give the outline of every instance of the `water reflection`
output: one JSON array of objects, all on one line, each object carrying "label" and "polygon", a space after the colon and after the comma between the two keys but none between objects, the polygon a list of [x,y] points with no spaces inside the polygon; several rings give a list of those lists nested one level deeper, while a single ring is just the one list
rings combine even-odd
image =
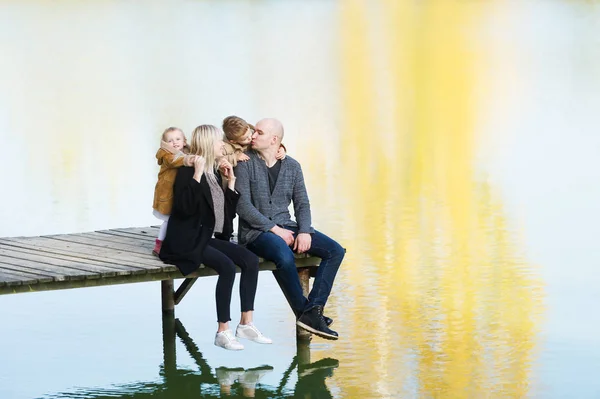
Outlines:
[{"label": "water reflection", "polygon": [[[339,365],[339,360],[331,358],[323,358],[311,363],[309,343],[299,341],[296,354],[283,374],[277,387],[261,384],[261,380],[265,375],[273,372],[273,367],[267,364],[261,364],[251,368],[233,367],[218,367],[214,369],[210,366],[200,350],[179,319],[175,319],[172,313],[163,317],[163,351],[164,361],[160,368],[160,377],[158,382],[140,382],[118,385],[107,388],[82,388],[71,391],[44,395],[44,399],[63,398],[84,398],[91,399],[118,398],[141,399],[150,398],[163,399],[208,398],[276,398],[301,397],[306,399],[317,398],[333,398],[325,381],[333,375],[334,371]],[[198,370],[182,369],[177,367],[176,338],[180,339],[188,353],[197,365]],[[293,388],[287,386],[294,372],[296,373],[296,382]]]},{"label": "water reflection", "polygon": [[[596,43],[599,9],[590,2],[563,1],[551,2],[346,0],[315,2],[243,2],[233,7],[214,1],[171,4],[135,10],[117,3],[102,6],[102,17],[89,21],[82,13],[98,1],[75,7],[55,7],[55,15],[16,5],[4,38],[12,62],[1,66],[7,93],[25,93],[10,100],[10,122],[19,147],[45,148],[56,164],[46,167],[46,157],[33,157],[26,167],[5,176],[16,181],[30,181],[34,171],[39,184],[16,194],[15,208],[4,225],[11,235],[74,230],[154,223],[142,205],[151,195],[155,173],[152,161],[156,130],[172,122],[188,128],[235,112],[254,120],[266,115],[279,116],[286,124],[290,155],[302,162],[309,188],[316,227],[337,239],[349,250],[327,308],[343,338],[334,343],[312,342],[338,358],[342,367],[304,374],[301,351],[287,374],[272,395],[293,395],[296,376],[318,377],[320,393],[340,397],[546,397],[533,382],[578,395],[570,376],[590,391],[589,372],[575,372],[580,360],[597,361],[597,353],[584,342],[596,342],[592,332],[575,317],[593,301],[594,271],[581,265],[591,262],[598,224],[593,218],[598,190],[579,193],[596,175],[594,133],[597,129],[598,88]],[[173,369],[174,384],[163,381],[149,389],[155,396],[162,390],[200,392],[200,385],[213,395],[222,394],[216,370],[198,365],[201,371],[177,370],[175,357],[166,356],[164,373]],[[68,90],[55,101],[47,101],[43,95],[69,83],[73,65],[80,65],[82,88],[88,101]],[[141,178],[134,187],[121,174],[122,164],[104,162],[110,149],[117,159],[131,159]],[[554,319],[543,333],[551,338],[546,358],[538,359],[547,294]],[[126,130],[142,147],[130,154],[127,147],[111,148]],[[287,320],[287,305],[272,302],[273,320]],[[527,220],[516,220],[514,207],[527,198]],[[551,291],[547,292],[532,258],[542,261]],[[515,148],[493,162],[482,148],[492,155],[496,147]],[[114,319],[97,334],[119,331],[120,320]],[[229,389],[235,396],[244,394],[239,375]],[[522,239],[518,224],[532,223],[527,240]],[[266,280],[259,297],[279,290]],[[162,22],[165,14],[178,21],[177,30]],[[59,347],[64,338],[57,333],[47,346]],[[265,353],[258,364],[273,362],[277,354]],[[63,57],[46,57],[46,50],[59,48]],[[82,60],[82,48],[102,50]],[[77,27],[62,22],[68,18],[87,22]],[[258,21],[248,35],[247,20]],[[79,154],[77,147],[101,149]],[[19,334],[7,330],[5,343]],[[115,368],[110,378],[117,380],[122,370]],[[154,50],[157,42],[171,57]],[[8,160],[16,163],[20,153],[15,151]],[[131,21],[139,21],[137,31],[130,31]],[[574,275],[581,283],[564,285]],[[261,62],[238,62],[238,58],[257,59]],[[258,382],[255,395],[266,394]],[[208,43],[213,31],[224,32]],[[65,140],[48,143],[60,133]],[[134,392],[134,384],[118,393]],[[129,207],[117,207],[126,197]],[[107,60],[134,60],[117,64]],[[81,40],[72,42],[73,30]]]},{"label": "water reflection", "polygon": [[[345,220],[340,224],[345,236],[343,244],[350,249],[333,304],[342,316],[338,329],[348,333],[337,345],[344,368],[332,379],[342,389],[342,397],[432,397],[449,398],[522,397],[532,393],[532,372],[543,310],[543,291],[540,276],[522,251],[520,239],[504,209],[501,195],[489,184],[484,172],[475,168],[477,107],[472,106],[485,53],[466,32],[481,30],[480,6],[466,7],[461,2],[383,2],[376,11],[365,2],[349,0],[341,10],[341,45],[345,117],[339,144],[339,168],[329,171],[329,191],[338,198]],[[356,380],[350,370],[360,368],[359,359],[374,366],[362,369],[363,381]],[[370,326],[367,336],[359,326]],[[382,98],[389,113],[382,113]]]}]

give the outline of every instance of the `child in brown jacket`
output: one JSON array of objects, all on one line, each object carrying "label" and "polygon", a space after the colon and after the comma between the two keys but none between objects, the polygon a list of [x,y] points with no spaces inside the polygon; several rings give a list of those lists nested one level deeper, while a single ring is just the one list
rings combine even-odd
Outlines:
[{"label": "child in brown jacket", "polygon": [[190,166],[196,156],[187,154],[189,151],[184,133],[181,129],[174,127],[169,127],[162,134],[160,147],[156,154],[156,158],[160,168],[154,194],[153,211],[154,216],[163,221],[159,230],[158,236],[155,242],[155,246],[152,252],[157,257],[161,248],[162,242],[166,236],[167,226],[173,203],[173,186],[177,173],[177,169],[182,166]]},{"label": "child in brown jacket", "polygon": [[[228,116],[223,121],[222,128],[225,134],[225,157],[234,168],[236,166],[238,161],[246,161],[250,158],[244,153],[250,146],[255,128],[240,117],[234,116]],[[276,156],[277,159],[281,159],[285,158],[286,152],[285,146],[282,143]]]}]

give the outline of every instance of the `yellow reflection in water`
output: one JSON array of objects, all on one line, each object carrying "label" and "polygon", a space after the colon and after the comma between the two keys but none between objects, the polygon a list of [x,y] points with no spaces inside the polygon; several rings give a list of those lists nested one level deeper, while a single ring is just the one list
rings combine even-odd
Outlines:
[{"label": "yellow reflection in water", "polygon": [[[523,397],[531,391],[530,371],[541,309],[542,287],[535,271],[520,252],[515,233],[511,231],[498,194],[473,170],[475,110],[472,101],[480,61],[472,48],[472,33],[482,6],[457,2],[379,2],[377,9],[369,2],[354,0],[340,4],[342,85],[344,102],[340,171],[334,192],[344,199],[345,245],[350,250],[328,311],[339,313],[339,331],[344,331],[344,339],[339,341],[340,368],[333,379],[344,397]],[[386,32],[383,41],[372,33],[380,29]]]}]

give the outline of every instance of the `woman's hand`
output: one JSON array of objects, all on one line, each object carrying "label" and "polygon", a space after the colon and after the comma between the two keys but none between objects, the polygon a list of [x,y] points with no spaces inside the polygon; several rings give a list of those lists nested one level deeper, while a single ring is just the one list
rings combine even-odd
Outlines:
[{"label": "woman's hand", "polygon": [[235,177],[231,163],[224,158],[222,158],[219,162],[219,169],[223,175],[227,180],[229,189],[234,190],[235,186],[235,181],[236,177]]},{"label": "woman's hand", "polygon": [[224,157],[218,161],[218,168],[221,173],[226,177],[229,178],[230,174],[233,174],[233,168],[229,161]]},{"label": "woman's hand", "polygon": [[197,182],[200,182],[203,173],[206,160],[203,156],[196,156],[194,160],[194,169],[195,169],[193,177]]}]

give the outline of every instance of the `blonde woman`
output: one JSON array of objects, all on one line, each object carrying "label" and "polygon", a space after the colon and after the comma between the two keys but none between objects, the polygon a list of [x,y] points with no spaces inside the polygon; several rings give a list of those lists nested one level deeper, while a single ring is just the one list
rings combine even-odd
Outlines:
[{"label": "blonde woman", "polygon": [[[231,164],[223,158],[223,131],[213,125],[200,125],[193,131],[190,144],[190,154],[196,155],[192,167],[182,167],[178,170],[173,189],[174,193],[173,206],[167,229],[167,233],[160,252],[160,257],[165,263],[174,264],[185,275],[192,273],[202,264],[215,270],[219,275],[216,287],[216,301],[218,328],[215,338],[215,345],[231,350],[240,350],[244,348],[237,338],[245,338],[260,343],[269,344],[273,342],[261,333],[252,322],[258,274],[258,258],[252,252],[228,240],[233,230],[233,220],[239,195],[235,190],[235,177]],[[234,335],[229,327],[231,298],[236,270],[235,265],[239,266],[241,270],[240,288],[241,314],[240,322]],[[223,179],[227,181],[223,190]]]}]

